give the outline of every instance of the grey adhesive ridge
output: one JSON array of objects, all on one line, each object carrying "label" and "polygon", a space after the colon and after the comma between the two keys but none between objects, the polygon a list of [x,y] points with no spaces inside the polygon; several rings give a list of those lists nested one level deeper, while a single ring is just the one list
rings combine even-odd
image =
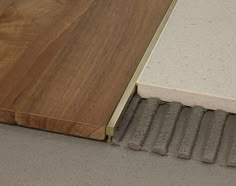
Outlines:
[{"label": "grey adhesive ridge", "polygon": [[236,115],[217,110],[217,111],[206,110],[200,106],[192,107],[183,106],[179,103],[173,102],[168,103],[162,102],[158,99],[140,99],[135,96],[128,107],[123,117],[120,121],[122,126],[119,127],[115,133],[115,139],[119,145],[129,149],[153,152],[162,155],[176,156],[180,158],[197,160],[204,162],[236,167]]},{"label": "grey adhesive ridge", "polygon": [[158,108],[153,118],[151,126],[149,132],[143,145],[143,146],[142,150],[150,152],[152,152],[153,145],[156,139],[159,134],[163,124],[164,119],[165,121],[165,116],[168,111],[169,107],[167,104],[161,104]]},{"label": "grey adhesive ridge", "polygon": [[157,140],[156,140],[152,150],[153,152],[158,153],[162,155],[166,155],[168,151],[168,146],[172,135],[174,130],[176,121],[181,110],[182,106],[180,103],[172,102],[174,103],[170,103],[169,108],[169,110],[166,115],[165,118],[162,128],[159,135],[158,134]]},{"label": "grey adhesive ridge", "polygon": [[214,163],[217,153],[220,142],[222,136],[223,130],[227,115],[227,113],[223,111],[215,111],[214,113],[214,117],[212,121],[212,128],[211,128],[209,136],[207,140],[207,144],[206,144],[202,158],[202,161],[205,162],[210,163]]},{"label": "grey adhesive ridge", "polygon": [[228,162],[231,149],[235,134],[236,134],[236,124],[235,126],[236,120],[236,116],[234,115],[229,115],[225,123],[221,140],[217,155],[215,163],[219,164],[220,165],[228,165]]},{"label": "grey adhesive ridge", "polygon": [[229,166],[236,166],[236,140],[234,136],[234,139],[231,150],[229,156],[227,163]]},{"label": "grey adhesive ridge", "polygon": [[178,157],[189,159],[191,155],[198,132],[199,128],[204,112],[204,108],[199,106],[195,106],[197,107],[193,107],[192,111],[191,111],[189,119],[187,122],[187,124],[184,136],[183,137],[180,147],[178,151]]},{"label": "grey adhesive ridge", "polygon": [[136,130],[137,126],[137,122],[138,124],[141,119],[141,116],[143,112],[145,107],[144,108],[145,102],[142,100],[141,100],[133,115],[133,117],[125,132],[125,134],[123,134],[123,138],[121,140],[118,144],[121,145],[128,146],[129,141]]},{"label": "grey adhesive ridge", "polygon": [[141,114],[140,120],[138,121],[136,130],[132,136],[128,144],[129,147],[134,150],[140,150],[144,142],[150,127],[152,119],[155,113],[160,102],[160,100],[158,99],[150,98],[152,99],[144,100],[145,104],[144,105],[143,111]]},{"label": "grey adhesive ridge", "polygon": [[136,110],[138,105],[141,100],[141,97],[137,95],[134,95],[131,101],[130,100],[130,104],[127,106],[126,113],[127,114],[124,114],[120,122],[120,124],[116,130],[116,132],[113,137],[113,143],[117,144],[123,137],[131,121]]},{"label": "grey adhesive ridge", "polygon": [[191,114],[192,109],[188,107],[183,107],[180,113],[177,122],[176,120],[176,124],[174,132],[172,136],[172,138],[168,148],[168,153],[167,155],[178,157],[178,151],[184,136],[187,126],[188,121]]},{"label": "grey adhesive ridge", "polygon": [[229,137],[230,135],[231,139],[230,148],[228,149],[230,149],[228,154],[230,155],[228,156],[226,164],[229,166],[233,166],[236,167],[236,134],[235,136],[236,132],[236,116],[232,117],[232,116],[229,117],[231,124],[230,133]]},{"label": "grey adhesive ridge", "polygon": [[191,158],[192,159],[200,161],[202,160],[202,157],[206,143],[207,139],[208,138],[212,123],[211,121],[214,116],[214,112],[212,111],[206,111],[203,116],[201,122],[200,127],[199,129],[197,138],[195,143],[194,146]]}]

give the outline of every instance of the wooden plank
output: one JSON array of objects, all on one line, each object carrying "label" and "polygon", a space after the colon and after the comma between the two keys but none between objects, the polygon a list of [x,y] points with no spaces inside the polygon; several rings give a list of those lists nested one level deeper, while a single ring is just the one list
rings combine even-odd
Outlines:
[{"label": "wooden plank", "polygon": [[0,9],[0,107],[1,111],[0,122],[7,122],[5,117],[1,117],[5,111],[8,115],[14,113],[15,123],[20,125],[79,136],[100,139],[105,139],[105,128],[113,112],[152,38],[167,10],[172,0],[96,0],[50,1],[52,0],[34,1],[24,0],[26,1],[12,1],[8,4],[0,0],[0,7],[5,7]]}]

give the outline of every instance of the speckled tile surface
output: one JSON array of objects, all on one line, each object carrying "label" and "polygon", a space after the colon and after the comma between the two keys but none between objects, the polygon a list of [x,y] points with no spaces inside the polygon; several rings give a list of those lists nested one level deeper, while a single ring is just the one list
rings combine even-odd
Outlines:
[{"label": "speckled tile surface", "polygon": [[236,0],[230,0],[225,1],[219,0],[200,0],[196,1],[192,0],[179,0],[171,17],[154,49],[144,70],[138,81],[138,93],[143,97],[157,97],[166,101],[177,101],[190,106],[199,105],[209,109],[221,109],[230,112],[236,113]]}]

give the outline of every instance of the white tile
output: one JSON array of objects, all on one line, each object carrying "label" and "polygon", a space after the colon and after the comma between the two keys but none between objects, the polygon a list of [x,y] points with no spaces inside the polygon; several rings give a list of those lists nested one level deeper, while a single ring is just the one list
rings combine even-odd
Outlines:
[{"label": "white tile", "polygon": [[143,97],[158,97],[166,101],[178,101],[189,106],[200,105],[210,109],[220,109],[236,113],[236,0],[179,0],[175,9],[159,40],[156,45],[149,59],[147,64],[138,81],[138,93]]}]

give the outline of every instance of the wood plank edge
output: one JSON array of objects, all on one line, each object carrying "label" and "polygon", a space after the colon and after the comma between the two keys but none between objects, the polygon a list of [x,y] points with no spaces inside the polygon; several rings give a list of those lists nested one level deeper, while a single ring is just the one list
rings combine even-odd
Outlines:
[{"label": "wood plank edge", "polygon": [[58,119],[35,115],[32,114],[20,113],[13,111],[4,109],[0,109],[0,122],[2,123],[15,125],[42,130],[52,132],[63,134],[66,134],[78,137],[88,138],[98,140],[105,140],[106,137],[105,132],[105,126],[92,126],[87,124],[79,123],[71,121],[66,121]]},{"label": "wood plank edge", "polygon": [[50,118],[26,113],[15,113],[15,120],[17,124],[18,125],[27,127],[32,128],[58,133],[71,135],[74,136],[88,138],[99,140],[104,140],[106,136],[105,135],[105,130],[103,134],[102,131],[102,126],[93,126],[86,124],[71,121],[67,121],[54,118]]},{"label": "wood plank edge", "polygon": [[15,118],[15,112],[10,110],[2,109],[0,109],[0,122],[2,123],[16,125]]}]

